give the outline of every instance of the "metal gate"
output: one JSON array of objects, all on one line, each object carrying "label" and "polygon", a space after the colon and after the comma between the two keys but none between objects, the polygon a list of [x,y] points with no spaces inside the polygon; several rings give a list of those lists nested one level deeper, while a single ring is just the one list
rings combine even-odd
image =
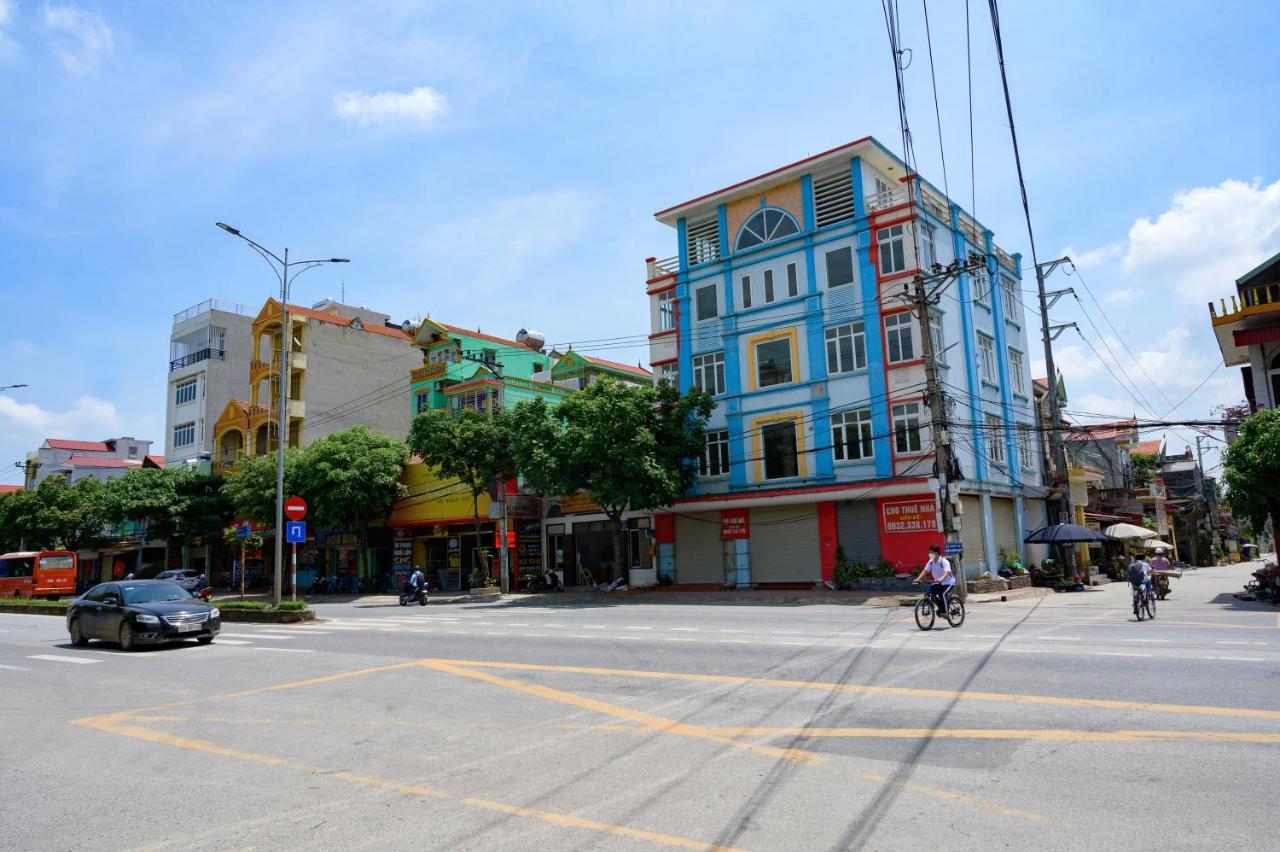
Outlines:
[{"label": "metal gate", "polygon": [[961,540],[964,548],[963,561],[967,573],[982,569],[985,564],[985,539],[981,500],[978,495],[962,495]]},{"label": "metal gate", "polygon": [[993,531],[996,554],[998,559],[1001,550],[1013,554],[1021,554],[1021,544],[1018,539],[1014,503],[1013,499],[991,497]]},{"label": "metal gate", "polygon": [[719,515],[715,513],[704,513],[696,515],[678,515],[675,520],[676,535],[675,546],[675,579],[677,584],[722,584],[725,579],[723,546],[720,537],[720,524]]},{"label": "metal gate", "polygon": [[837,538],[846,558],[850,562],[862,562],[872,566],[881,560],[881,553],[877,506],[874,500],[845,501],[837,506]]},{"label": "metal gate", "polygon": [[752,581],[756,583],[799,582],[820,582],[822,578],[819,531],[816,504],[758,508],[751,509],[751,531],[750,544]]}]

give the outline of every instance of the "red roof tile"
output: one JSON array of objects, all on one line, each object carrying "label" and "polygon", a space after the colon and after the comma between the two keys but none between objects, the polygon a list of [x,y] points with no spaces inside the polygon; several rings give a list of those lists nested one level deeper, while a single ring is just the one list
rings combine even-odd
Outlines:
[{"label": "red roof tile", "polygon": [[165,467],[165,457],[158,455],[148,455],[144,457],[144,465],[149,464],[162,469]]},{"label": "red roof tile", "polygon": [[652,379],[653,374],[644,368],[603,359],[582,355],[584,359],[594,364],[605,367],[626,372],[648,379]]},{"label": "red roof tile", "polygon": [[110,450],[106,443],[101,441],[89,441],[49,438],[45,442],[50,448],[68,450],[78,452],[109,452]]},{"label": "red roof tile", "polygon": [[25,491],[24,486],[20,485],[0,485],[0,494],[5,494]]},{"label": "red roof tile", "polygon": [[[346,327],[350,327],[355,318],[344,317],[335,313],[305,308],[300,306],[290,305],[288,309],[291,314],[315,319],[319,321]],[[359,330],[410,341],[411,337],[398,328],[389,328],[380,323],[361,321]]]},{"label": "red roof tile", "polygon": [[1136,420],[1131,418],[1112,422],[1072,425],[1067,428],[1065,438],[1072,441],[1095,440],[1102,440],[1132,435],[1136,428]]},{"label": "red roof tile", "polygon": [[1164,439],[1157,439],[1140,442],[1130,449],[1130,455],[1159,455],[1164,443]]},{"label": "red roof tile", "polygon": [[478,331],[450,325],[443,323],[438,323],[444,328],[454,333],[463,334],[512,347],[516,347],[520,349],[528,349],[532,352],[536,351],[516,341],[482,333]]}]

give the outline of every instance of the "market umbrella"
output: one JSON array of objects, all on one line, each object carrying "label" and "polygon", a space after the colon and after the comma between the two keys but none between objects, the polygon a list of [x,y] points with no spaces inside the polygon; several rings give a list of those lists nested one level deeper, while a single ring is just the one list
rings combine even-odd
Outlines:
[{"label": "market umbrella", "polygon": [[1106,538],[1115,540],[1134,539],[1147,539],[1157,537],[1158,532],[1131,524],[1119,523],[1106,528],[1102,533]]},{"label": "market umbrella", "polygon": [[1023,540],[1027,543],[1052,544],[1066,544],[1086,542],[1102,541],[1103,537],[1095,531],[1086,527],[1068,523],[1061,523],[1041,527],[1030,532]]},{"label": "market umbrella", "polygon": [[1162,548],[1170,552],[1174,551],[1174,547],[1172,544],[1156,539],[1152,539],[1141,542],[1141,546],[1147,549],[1153,549]]}]

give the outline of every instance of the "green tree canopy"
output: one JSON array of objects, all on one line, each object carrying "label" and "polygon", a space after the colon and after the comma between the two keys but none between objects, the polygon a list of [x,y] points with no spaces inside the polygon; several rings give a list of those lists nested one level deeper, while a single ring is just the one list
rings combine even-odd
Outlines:
[{"label": "green tree canopy", "polygon": [[76,550],[95,545],[103,539],[107,521],[104,510],[104,485],[94,477],[87,477],[72,485],[62,476],[51,476],[42,481],[37,489],[9,494],[0,505],[0,537],[6,541],[6,548],[22,545],[29,549],[45,549],[62,548]]},{"label": "green tree canopy", "polygon": [[1235,516],[1248,519],[1253,530],[1263,530],[1266,518],[1270,517],[1274,530],[1280,530],[1280,409],[1264,409],[1242,420],[1238,436],[1228,447],[1223,457],[1224,477],[1229,490],[1227,499]]},{"label": "green tree canopy", "polygon": [[[277,458],[274,452],[269,454],[242,458],[226,475],[222,491],[233,509],[234,519],[246,519],[270,527],[275,523]],[[285,452],[285,495],[296,493],[300,478],[300,466],[302,462],[302,451],[288,447]]]},{"label": "green tree canopy", "polygon": [[405,443],[377,433],[362,424],[319,439],[304,450],[296,474],[298,492],[308,501],[309,516],[318,527],[354,528],[385,519],[395,501],[405,495],[406,489],[399,480],[410,457]]}]

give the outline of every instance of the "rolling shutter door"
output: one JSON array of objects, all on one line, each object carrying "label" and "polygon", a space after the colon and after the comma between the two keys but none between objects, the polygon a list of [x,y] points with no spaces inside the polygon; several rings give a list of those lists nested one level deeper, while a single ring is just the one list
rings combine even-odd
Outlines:
[{"label": "rolling shutter door", "polygon": [[978,496],[962,495],[961,538],[964,547],[963,562],[967,570],[977,568],[985,563],[985,552],[981,501]]},{"label": "rolling shutter door", "polygon": [[1018,539],[1013,500],[993,497],[991,501],[995,549],[998,560],[1001,549],[1009,553],[1020,554],[1021,548]]},{"label": "rolling shutter door", "polygon": [[872,500],[861,500],[842,503],[837,506],[837,538],[848,562],[862,562],[872,566],[881,560],[880,538],[876,502]]},{"label": "rolling shutter door", "polygon": [[822,578],[817,512],[815,505],[794,505],[778,507],[754,508],[750,511],[751,532],[750,551],[751,579],[753,583],[804,582],[820,582]]},{"label": "rolling shutter door", "polygon": [[675,520],[676,535],[675,546],[675,579],[677,584],[702,584],[711,583],[720,584],[724,583],[723,550],[720,538],[720,522],[718,513],[703,513],[691,516],[678,515]]}]

